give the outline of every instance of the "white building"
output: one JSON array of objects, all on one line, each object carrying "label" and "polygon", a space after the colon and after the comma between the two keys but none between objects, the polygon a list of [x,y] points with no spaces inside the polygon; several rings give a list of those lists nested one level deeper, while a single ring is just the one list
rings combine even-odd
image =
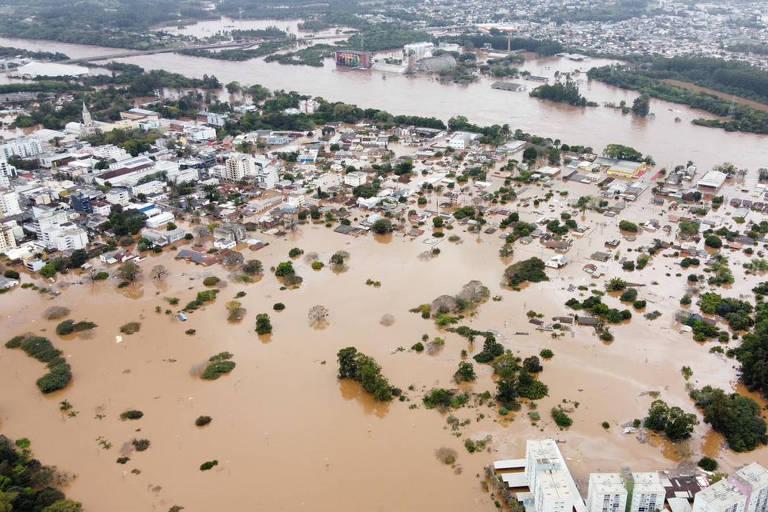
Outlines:
[{"label": "white building", "polygon": [[34,219],[32,227],[39,241],[48,249],[67,250],[84,249],[88,243],[88,237],[86,231],[69,221],[69,216],[66,210],[55,209],[48,207],[41,207],[35,206],[32,208]]},{"label": "white building", "polygon": [[175,216],[170,212],[164,211],[151,216],[146,219],[146,227],[152,229],[156,229],[169,223],[175,221]]},{"label": "white building", "polygon": [[202,142],[216,139],[216,130],[210,126],[200,125],[194,125],[185,128],[184,133],[188,138],[195,142]]},{"label": "white building", "polygon": [[274,189],[279,181],[278,168],[272,165],[267,165],[263,167],[260,167],[256,177],[256,183],[261,187],[268,190]]},{"label": "white building", "polygon": [[544,440],[529,440],[526,444],[526,473],[528,477],[528,483],[533,499],[533,506],[537,512],[586,512],[586,507],[577,489],[574,481],[554,440],[548,439]]},{"label": "white building", "polygon": [[343,180],[344,184],[353,187],[357,187],[362,185],[367,182],[367,174],[362,172],[352,172],[345,174]]},{"label": "white building", "polygon": [[298,208],[304,207],[306,203],[305,200],[305,196],[302,194],[295,193],[289,195],[286,200],[286,203],[290,206]]},{"label": "white building", "polygon": [[96,158],[104,160],[113,160],[117,162],[130,159],[131,157],[130,153],[119,147],[111,144],[107,144],[91,148],[92,155]]},{"label": "white building", "polygon": [[108,190],[105,195],[105,198],[108,203],[115,205],[120,205],[124,207],[128,205],[130,201],[130,194],[128,189],[120,187],[113,187]]},{"label": "white building", "polygon": [[768,470],[755,462],[740,469],[728,478],[721,480],[696,494],[692,512],[765,512],[768,508]]},{"label": "white building", "polygon": [[449,147],[455,150],[463,150],[471,146],[474,142],[480,138],[480,134],[459,131],[454,133],[451,137],[448,142],[448,147]]},{"label": "white building", "polygon": [[5,156],[0,153],[0,177],[10,178],[16,176],[17,172],[17,169],[9,164]]},{"label": "white building", "polygon": [[8,216],[17,215],[22,213],[19,203],[17,192],[6,190],[4,191],[0,190],[0,216]]},{"label": "white building", "polygon": [[60,251],[86,249],[89,240],[86,231],[72,224],[68,225],[50,234],[50,245],[54,248]]},{"label": "white building", "polygon": [[746,498],[739,489],[730,482],[730,479],[723,479],[700,491],[696,494],[693,506],[692,512],[744,512],[746,504]]},{"label": "white building", "polygon": [[727,175],[722,172],[713,170],[706,173],[697,183],[700,190],[716,193],[723,186],[727,179]]},{"label": "white building", "polygon": [[312,98],[304,100],[299,100],[298,109],[300,113],[309,114],[314,114],[319,105],[319,103]]},{"label": "white building", "polygon": [[586,504],[588,512],[625,512],[628,493],[621,475],[617,473],[591,473],[589,479],[588,495]]},{"label": "white building", "polygon": [[630,506],[627,512],[652,512],[663,511],[666,491],[657,472],[647,472],[645,473],[632,473],[633,482]]},{"label": "white building", "polygon": [[757,463],[752,463],[738,470],[729,480],[747,497],[745,512],[766,512],[768,509],[768,470]]},{"label": "white building", "polygon": [[420,59],[431,57],[434,49],[434,44],[431,42],[418,42],[404,45],[403,50],[404,58],[412,57],[416,60],[422,60]]},{"label": "white building", "polygon": [[162,193],[166,187],[166,182],[158,180],[154,180],[148,182],[135,185],[136,186],[131,187],[131,194],[135,196],[140,194],[149,195],[154,195]]},{"label": "white building", "polygon": [[255,176],[257,172],[254,159],[249,155],[241,153],[237,153],[229,157],[225,163],[222,178],[231,181],[241,181],[249,177]]},{"label": "white building", "polygon": [[2,156],[6,159],[13,157],[25,158],[34,157],[43,153],[43,148],[41,142],[37,138],[31,137],[25,137],[23,138],[14,139],[4,144],[0,145],[0,156]]},{"label": "white building", "polygon": [[0,254],[4,254],[8,251],[16,247],[16,240],[13,229],[8,226],[0,226]]},{"label": "white building", "polygon": [[94,179],[100,185],[111,184],[113,187],[118,186],[129,186],[137,184],[143,177],[156,173],[154,161],[146,156],[139,156],[110,164],[110,168],[97,175]]},{"label": "white building", "polygon": [[171,171],[167,171],[167,177],[169,181],[175,184],[185,183],[190,182],[197,182],[199,179],[199,173],[198,169],[194,168],[190,168],[182,169],[178,168]]}]

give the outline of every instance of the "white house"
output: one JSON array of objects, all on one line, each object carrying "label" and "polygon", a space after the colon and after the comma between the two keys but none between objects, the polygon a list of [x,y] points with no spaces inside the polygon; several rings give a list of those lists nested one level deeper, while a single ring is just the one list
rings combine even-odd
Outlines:
[{"label": "white house", "polygon": [[156,229],[174,221],[175,217],[171,212],[165,211],[149,217],[146,220],[146,227],[152,229]]},{"label": "white house", "polygon": [[344,184],[353,187],[357,187],[362,185],[367,182],[367,174],[359,171],[354,171],[356,172],[351,172],[344,175]]},{"label": "white house", "polygon": [[476,141],[480,139],[480,134],[468,132],[459,131],[454,133],[451,137],[448,142],[448,147],[449,147],[455,150],[463,150],[469,147]]}]

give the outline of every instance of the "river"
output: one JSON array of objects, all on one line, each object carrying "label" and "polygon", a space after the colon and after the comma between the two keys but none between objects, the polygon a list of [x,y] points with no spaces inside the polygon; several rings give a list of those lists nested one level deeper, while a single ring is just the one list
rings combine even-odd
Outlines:
[{"label": "river", "polygon": [[[362,107],[379,108],[395,113],[437,117],[446,120],[455,115],[464,115],[477,124],[504,124],[546,137],[558,138],[567,143],[591,146],[598,150],[611,143],[626,144],[654,157],[659,166],[669,167],[691,160],[701,167],[708,168],[726,161],[752,169],[766,166],[766,136],[741,133],[729,133],[721,130],[696,126],[690,123],[695,118],[713,116],[684,106],[656,100],[651,101],[652,118],[640,119],[602,106],[594,108],[577,108],[530,98],[526,92],[509,92],[491,88],[492,79],[483,78],[469,85],[442,84],[428,76],[413,77],[383,72],[337,69],[330,58],[322,68],[303,66],[286,66],[257,59],[244,62],[231,62],[168,53],[132,56],[118,61],[139,65],[147,69],[161,69],[194,77],[213,73],[224,83],[236,80],[245,85],[257,83],[272,89],[283,89],[356,104]],[[63,52],[74,58],[114,53],[114,49],[61,43],[0,38],[0,45],[32,49]],[[556,71],[564,72],[579,69],[585,72],[591,67],[612,62],[600,58],[577,62],[557,57],[529,59],[523,67],[534,75],[554,76]],[[600,103],[625,101],[630,103],[638,94],[598,82],[588,81],[583,73],[579,78],[582,93],[589,99]],[[525,82],[531,90],[536,82]]]}]

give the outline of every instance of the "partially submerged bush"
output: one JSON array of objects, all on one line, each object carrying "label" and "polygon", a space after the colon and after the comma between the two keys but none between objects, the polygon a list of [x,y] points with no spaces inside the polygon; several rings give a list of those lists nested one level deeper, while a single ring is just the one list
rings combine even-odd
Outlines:
[{"label": "partially submerged bush", "polygon": [[208,276],[203,280],[203,284],[208,287],[212,287],[218,285],[220,281],[219,277],[213,276]]},{"label": "partially submerged bush", "polygon": [[233,354],[226,352],[222,352],[209,358],[208,364],[202,373],[201,378],[207,380],[215,380],[224,375],[228,374],[235,368],[236,364],[234,361],[231,361]]},{"label": "partially submerged bush", "polygon": [[128,410],[120,414],[120,419],[124,421],[127,420],[136,420],[141,419],[144,415],[142,411],[136,410]]},{"label": "partially submerged bush", "polygon": [[56,333],[61,336],[68,335],[74,333],[92,329],[97,326],[95,323],[87,321],[82,321],[76,322],[72,320],[65,320],[57,325],[56,329]]},{"label": "partially submerged bush", "polygon": [[228,321],[232,322],[236,322],[241,321],[244,317],[246,313],[246,309],[242,307],[241,302],[234,300],[227,303],[226,307],[228,312]]},{"label": "partially submerged bush", "polygon": [[504,272],[504,278],[507,285],[516,287],[526,282],[530,282],[535,283],[549,280],[545,272],[545,264],[541,259],[534,257],[515,263],[506,268]]},{"label": "partially submerged bush", "polygon": [[553,407],[551,411],[552,417],[557,425],[562,429],[570,427],[572,425],[573,421],[563,409],[559,407]]},{"label": "partially submerged bush", "polygon": [[265,313],[261,313],[256,316],[256,329],[257,334],[262,335],[272,334],[272,327],[269,315]]},{"label": "partially submerged bush", "polygon": [[41,362],[45,363],[49,371],[46,375],[38,379],[36,383],[41,392],[47,394],[62,389],[68,385],[72,377],[70,364],[62,357],[62,352],[54,347],[47,338],[35,336],[28,335],[24,336],[17,336],[13,338],[6,343],[6,347],[10,349],[21,348],[28,356],[32,357]]},{"label": "partially submerged bush", "polygon": [[151,442],[147,439],[133,439],[131,443],[137,452],[142,452],[147,450],[151,444]]},{"label": "partially submerged bush", "polygon": [[202,427],[207,425],[211,423],[212,419],[210,416],[199,416],[195,421],[195,425],[199,427]]},{"label": "partially submerged bush", "polygon": [[58,320],[67,316],[70,314],[70,309],[66,307],[60,306],[53,306],[46,309],[43,315],[46,320]]},{"label": "partially submerged bush", "polygon": [[203,463],[200,467],[200,471],[207,471],[218,465],[218,461],[216,460],[211,460],[213,461],[208,461]]},{"label": "partially submerged bush", "polygon": [[343,379],[351,379],[360,382],[365,390],[373,395],[374,398],[379,401],[389,401],[395,396],[400,394],[400,390],[390,385],[389,381],[381,374],[381,369],[374,359],[362,353],[358,352],[355,347],[347,347],[339,351],[337,355],[339,366],[338,378]]},{"label": "partially submerged bush", "polygon": [[139,331],[142,325],[138,322],[130,322],[120,327],[120,332],[127,335],[131,335]]}]

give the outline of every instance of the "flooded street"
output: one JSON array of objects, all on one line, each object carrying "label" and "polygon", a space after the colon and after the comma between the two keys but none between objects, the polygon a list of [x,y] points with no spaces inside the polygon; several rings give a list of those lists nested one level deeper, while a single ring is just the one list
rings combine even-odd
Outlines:
[{"label": "flooded street", "polygon": [[[504,206],[530,224],[548,217],[573,220],[589,230],[573,237],[565,268],[546,271],[550,280],[515,291],[501,285],[508,264],[535,256],[547,262],[556,253],[537,241],[515,243],[513,257],[500,259],[504,232],[474,233],[458,221],[443,233],[460,236],[460,241],[432,237],[431,218],[419,236],[392,235],[351,237],[310,221],[284,236],[250,233],[270,244],[260,250],[238,247],[245,257],[263,262],[264,276],[247,284],[219,265],[203,267],[173,259],[186,240],[140,262],[144,275],[138,283],[119,289],[114,266],[105,268],[114,278],[97,282],[72,272],[51,282],[24,274],[21,282],[54,288],[58,295],[20,288],[0,295],[0,343],[26,332],[48,337],[70,363],[74,380],[64,390],[44,396],[34,384],[46,368],[20,351],[0,347],[0,433],[14,439],[29,438],[35,457],[77,477],[65,490],[89,512],[165,512],[177,505],[191,512],[222,510],[350,512],[434,510],[484,512],[496,508],[482,484],[483,469],[494,460],[523,457],[527,439],[555,438],[584,495],[589,472],[666,470],[710,455],[725,473],[753,460],[768,465],[768,446],[743,454],[733,453],[703,420],[690,439],[677,444],[626,427],[645,416],[656,397],[701,417],[689,396],[690,389],[710,385],[760,398],[737,384],[736,362],[709,350],[718,342],[698,343],[674,321],[687,285],[674,250],[660,251],[642,271],[623,272],[620,256],[634,260],[657,240],[675,242],[671,203],[653,204],[650,190],[613,216],[566,206],[573,199],[601,194],[595,185],[555,179],[544,185],[515,185],[516,201]],[[258,84],[405,114],[448,118],[460,114],[479,124],[505,123],[532,133],[600,149],[608,143],[628,144],[654,157],[658,167],[636,181],[652,188],[659,168],[693,161],[704,169],[727,160],[755,170],[766,165],[766,137],[693,126],[690,120],[707,115],[675,104],[651,101],[652,118],[640,119],[606,107],[580,109],[536,100],[527,94],[492,89],[490,78],[465,86],[438,83],[434,78],[337,69],[329,59],[324,67],[286,66],[262,61],[232,62],[170,54],[125,57],[119,61],[196,77],[214,73],[222,83]],[[493,333],[504,347],[523,359],[550,348],[555,357],[544,361],[540,380],[549,387],[547,396],[503,417],[497,405],[480,404],[477,395],[497,391],[491,366],[473,362],[478,380],[460,386],[474,395],[469,404],[446,413],[425,408],[422,399],[433,387],[458,388],[453,379],[458,363],[482,349],[482,339],[472,343],[409,310],[445,294],[454,295],[473,279],[489,287],[491,298],[458,324]],[[564,305],[571,298],[585,299],[614,276],[628,280],[648,307],[610,329],[616,340],[602,343],[591,327],[572,326],[558,338],[528,321],[532,311],[546,323],[575,312]],[[354,381],[338,381],[337,351],[351,345],[375,359],[391,384],[403,390],[404,401],[376,402]],[[529,58],[523,68],[536,76],[574,71],[585,97],[596,102],[631,103],[637,94],[586,80],[586,69],[611,62],[598,58],[579,63],[562,58]],[[116,49],[0,38],[0,45],[67,53],[73,59],[114,53]],[[294,247],[317,255],[327,266],[317,272],[303,255],[292,261],[303,282],[298,289],[284,289],[273,273]],[[499,161],[486,179],[455,187],[457,204],[499,206],[480,198],[480,191],[499,191]],[[721,249],[731,260],[735,283],[720,291],[730,297],[750,296],[757,276],[745,274],[746,253]],[[94,330],[67,336],[56,335],[57,320],[45,320],[42,313],[51,306],[69,307],[71,320],[96,322]],[[227,28],[267,28],[271,19],[254,24],[223,19],[172,30],[188,35],[212,35]],[[176,314],[205,287],[204,278],[220,277],[218,297],[181,321]],[[236,368],[213,382],[199,377],[209,357],[231,351]],[[619,237],[621,241],[603,264],[605,275],[596,280],[582,269],[593,253]],[[624,239],[618,229],[620,219],[644,222],[654,217],[661,225]],[[307,312],[318,304],[329,309],[328,326],[311,327]],[[444,346],[429,353],[410,349],[425,336],[445,338]],[[564,431],[557,427],[549,414],[556,405],[566,409],[574,424]],[[351,254],[346,270],[333,272],[327,262],[340,249]],[[273,334],[259,337],[254,330],[257,314],[268,313]],[[229,322],[227,303],[236,299],[246,311],[242,321]],[[755,172],[725,195],[757,190]],[[170,272],[164,280],[152,280],[149,269],[162,263]],[[488,448],[470,454],[466,441],[489,439]],[[457,453],[456,464],[445,465],[436,454],[447,449]],[[613,293],[602,299],[611,308],[630,308]],[[368,212],[352,207],[350,225],[357,226]],[[417,148],[392,144],[394,155],[415,154]],[[258,216],[241,207],[240,223],[257,222]],[[144,413],[139,420],[121,420],[120,414],[133,409]],[[120,332],[128,322],[140,322],[140,331],[130,335]],[[298,32],[298,21],[280,21],[276,26]],[[138,452],[131,441],[149,440],[148,450]],[[498,225],[504,216],[488,211],[489,225]],[[467,164],[449,160],[444,169],[452,172]],[[428,190],[429,206],[446,198]],[[209,415],[213,422],[198,428],[194,420]],[[210,460],[218,463],[208,472],[199,467]],[[404,208],[421,209],[414,196]],[[73,407],[69,414],[59,408],[64,400]],[[718,214],[732,215],[728,202]],[[642,314],[660,311],[655,321]],[[189,231],[188,219],[175,218]],[[690,366],[690,380],[680,371]]]},{"label": "flooded street", "polygon": [[[768,154],[767,137],[758,135],[728,132],[693,125],[690,121],[697,118],[711,118],[709,114],[679,105],[651,99],[652,118],[637,118],[606,107],[580,108],[530,98],[527,92],[510,92],[490,88],[495,79],[483,78],[469,85],[442,84],[428,76],[411,77],[399,74],[339,69],[329,58],[323,67],[287,66],[258,59],[242,62],[223,61],[168,53],[128,57],[118,61],[139,65],[147,69],[160,69],[198,78],[213,72],[223,84],[236,80],[245,85],[257,83],[269,88],[291,90],[332,100],[352,103],[365,108],[379,108],[392,113],[438,117],[446,121],[452,116],[465,115],[470,121],[481,124],[503,124],[545,137],[558,138],[567,143],[591,146],[598,150],[611,143],[627,144],[653,156],[660,167],[673,167],[691,160],[705,169],[727,161],[753,169],[765,166]],[[626,101],[629,105],[638,94],[586,79],[586,71],[590,68],[611,63],[604,59],[589,59],[581,63],[553,57],[528,59],[522,68],[534,75],[554,77],[555,72],[583,71],[577,78],[584,96],[599,103]],[[37,41],[0,38],[0,45],[38,50],[61,51],[74,58],[114,54],[115,49]],[[210,26],[199,24],[185,29],[215,31],[224,22],[216,21]],[[531,91],[538,83],[520,80]],[[283,28],[288,22],[276,23]]]},{"label": "flooded street", "polygon": [[[284,239],[263,236],[271,245],[255,253],[245,249],[245,256],[262,260],[267,274],[256,284],[227,283],[215,302],[194,313],[185,323],[154,310],[171,308],[163,298],[178,297],[182,305],[195,297],[205,276],[231,277],[221,267],[202,268],[172,260],[172,250],[143,262],[145,281],[132,291],[117,291],[114,282],[71,285],[56,299],[27,289],[0,296],[0,340],[28,331],[46,335],[66,354],[75,375],[70,387],[47,398],[33,384],[44,371],[41,365],[20,352],[0,348],[0,387],[14,392],[0,394],[0,429],[11,437],[30,437],[36,456],[78,476],[67,492],[90,510],[166,510],[176,503],[191,511],[223,509],[340,511],[356,509],[364,502],[367,510],[491,510],[493,505],[480,486],[481,469],[495,459],[521,456],[527,438],[552,437],[564,442],[561,448],[576,478],[584,483],[590,471],[616,471],[627,465],[638,471],[668,468],[718,449],[707,425],[699,424],[691,441],[672,447],[623,434],[621,425],[644,416],[655,392],[668,403],[694,410],[679,369],[684,363],[693,369],[692,385],[734,386],[733,362],[711,353],[674,328],[672,315],[684,283],[670,279],[640,292],[664,316],[652,322],[636,314],[629,324],[612,328],[617,340],[606,345],[584,326],[556,341],[527,322],[526,312],[532,309],[549,317],[567,313],[563,303],[577,293],[567,288],[591,282],[576,264],[549,273],[552,280],[515,293],[499,286],[505,263],[497,256],[501,241],[496,235],[474,235],[457,226],[462,243],[441,242],[441,255],[431,259],[420,257],[428,248],[423,239],[346,237],[319,225],[306,225]],[[463,349],[478,351],[462,337],[441,330],[408,309],[459,289],[472,278],[481,281],[503,300],[485,302],[467,324],[479,330],[496,330],[503,345],[524,358],[550,347],[556,356],[545,364],[541,378],[549,387],[549,396],[536,404],[542,419],[534,427],[528,417],[528,406],[504,419],[488,406],[466,407],[451,412],[460,420],[470,420],[457,437],[439,411],[424,409],[420,398],[434,386],[455,387],[451,379]],[[407,402],[375,403],[355,383],[337,381],[336,351],[351,344],[376,359],[391,382],[405,391]],[[283,260],[292,246],[317,253],[323,262],[339,249],[351,253],[348,271],[313,271],[303,258],[293,262],[304,282],[298,290],[283,290],[268,269]],[[43,320],[40,314],[51,305],[68,306],[73,320],[91,320],[99,325],[91,333],[62,339],[53,332],[56,322]],[[203,381],[194,375],[210,355],[231,351],[237,366],[231,374],[215,381]],[[725,471],[748,460],[768,463],[768,449],[740,455],[725,451],[718,457]],[[573,256],[583,256],[616,227],[596,224],[595,232],[575,243]],[[550,408],[568,399],[575,425],[560,432],[549,416]],[[407,350],[424,335],[445,337],[445,346],[436,356]],[[227,323],[225,304],[242,290],[246,317],[240,324]],[[308,325],[307,310],[320,303],[330,310],[329,326],[318,330]],[[468,388],[477,393],[495,390],[490,366],[475,364],[479,379]],[[269,313],[275,330],[267,339],[252,331],[257,313]],[[480,439],[491,435],[490,451],[471,454],[463,447],[464,438]],[[516,248],[515,260],[532,256],[549,257],[549,251],[534,244]],[[458,452],[456,469],[442,464],[434,453],[445,446]],[[152,282],[146,274],[158,262],[171,271],[163,283]],[[141,322],[141,331],[115,342],[121,325],[131,321]],[[132,438],[149,438],[152,446],[141,454],[129,449]],[[121,421],[118,414],[131,408],[145,412],[139,421]],[[66,398],[79,414],[68,419],[57,407]],[[193,423],[200,414],[213,417],[212,423],[200,429]],[[212,471],[200,472],[198,466],[209,459],[220,462]],[[657,271],[631,276],[648,285]],[[379,322],[384,314],[394,315],[395,323],[387,328]],[[666,260],[657,256],[651,265],[663,273]],[[644,206],[637,204],[627,214],[641,215]],[[131,458],[125,466],[114,462],[123,454]],[[381,281],[380,288],[365,285],[367,279]],[[283,312],[272,311],[275,302],[286,304]],[[74,283],[80,280],[72,275],[61,278]]]}]

